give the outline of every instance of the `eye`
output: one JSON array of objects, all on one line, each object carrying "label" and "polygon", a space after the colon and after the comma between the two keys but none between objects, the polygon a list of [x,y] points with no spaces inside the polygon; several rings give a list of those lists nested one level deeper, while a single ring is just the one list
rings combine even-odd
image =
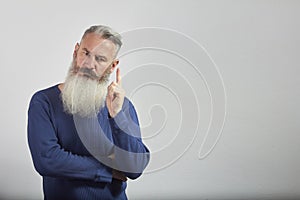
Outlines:
[{"label": "eye", "polygon": [[89,55],[89,52],[85,50],[84,49],[82,53],[87,56]]},{"label": "eye", "polygon": [[96,56],[95,59],[97,62],[105,62],[106,60],[104,57],[100,56]]}]

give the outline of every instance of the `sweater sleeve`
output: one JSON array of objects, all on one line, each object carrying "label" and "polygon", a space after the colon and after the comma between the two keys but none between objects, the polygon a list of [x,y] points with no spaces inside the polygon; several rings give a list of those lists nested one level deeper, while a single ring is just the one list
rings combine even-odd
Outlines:
[{"label": "sweater sleeve", "polygon": [[150,159],[150,153],[147,147],[143,143],[141,137],[141,133],[138,119],[137,114],[133,105],[128,99],[125,99],[122,109],[114,118],[109,118],[111,128],[114,142],[117,147],[114,153],[115,153],[116,165],[119,166],[123,166],[123,171],[128,178],[134,179],[138,178],[142,173],[148,164]]},{"label": "sweater sleeve", "polygon": [[99,162],[93,156],[83,156],[74,154],[63,149],[59,143],[55,131],[50,115],[50,106],[46,96],[41,93],[36,93],[32,98],[29,106],[28,115],[28,125],[27,130],[29,146],[35,168],[40,175],[45,176],[57,177],[71,179],[91,180],[97,182],[112,182],[112,176],[111,169]]}]

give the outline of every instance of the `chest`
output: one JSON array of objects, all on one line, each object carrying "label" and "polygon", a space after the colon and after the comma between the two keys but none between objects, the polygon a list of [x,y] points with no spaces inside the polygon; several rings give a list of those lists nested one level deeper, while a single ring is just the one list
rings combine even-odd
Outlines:
[{"label": "chest", "polygon": [[108,119],[107,113],[107,109],[103,108],[99,113],[97,118],[90,119],[73,116],[64,112],[61,104],[54,109],[53,118],[53,122],[58,140],[58,142],[62,148],[73,153],[80,155],[90,155],[91,148],[103,148],[106,146],[101,144],[107,143],[107,140],[113,143],[112,134]]}]

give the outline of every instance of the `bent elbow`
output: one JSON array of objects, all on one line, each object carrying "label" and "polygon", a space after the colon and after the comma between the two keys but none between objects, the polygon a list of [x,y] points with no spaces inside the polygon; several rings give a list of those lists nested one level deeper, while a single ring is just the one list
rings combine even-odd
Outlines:
[{"label": "bent elbow", "polygon": [[138,178],[143,174],[141,173],[125,173],[126,176],[132,180],[134,180]]},{"label": "bent elbow", "polygon": [[33,162],[35,170],[42,176],[53,176],[54,174],[54,170],[55,172],[53,164],[50,164],[54,162],[49,162],[49,159],[43,157],[39,157],[34,159],[33,158]]},{"label": "bent elbow", "polygon": [[127,177],[133,180],[137,179],[138,178],[142,175],[144,170],[147,166],[149,164],[150,158],[150,154],[148,153],[146,154],[144,154],[142,161],[141,159],[138,165],[139,167],[134,166],[137,170],[133,172],[129,172],[125,173]]}]

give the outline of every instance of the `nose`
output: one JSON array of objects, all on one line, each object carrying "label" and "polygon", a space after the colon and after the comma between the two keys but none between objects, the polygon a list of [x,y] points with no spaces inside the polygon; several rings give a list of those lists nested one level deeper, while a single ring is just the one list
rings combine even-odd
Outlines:
[{"label": "nose", "polygon": [[84,60],[83,63],[83,67],[89,68],[90,69],[94,69],[96,67],[95,63],[95,59],[94,61],[93,56],[88,55]]}]

